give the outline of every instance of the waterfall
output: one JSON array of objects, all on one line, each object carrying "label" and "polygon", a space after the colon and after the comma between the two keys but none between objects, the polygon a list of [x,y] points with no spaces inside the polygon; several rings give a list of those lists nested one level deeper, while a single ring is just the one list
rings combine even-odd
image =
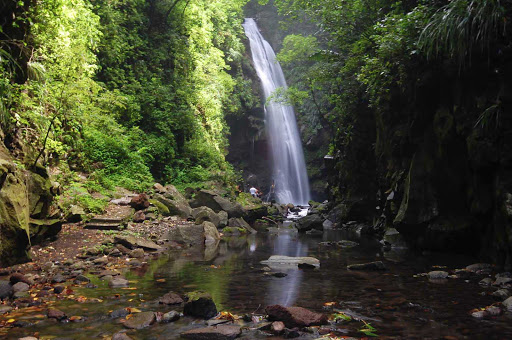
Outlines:
[{"label": "waterfall", "polygon": [[[306,205],[310,199],[310,191],[302,146],[293,108],[294,107],[273,101],[265,105],[265,117],[267,134],[272,155],[273,176],[276,199],[279,203],[292,203],[296,205]],[[250,18],[246,18],[243,26],[250,43],[251,52],[257,74],[261,81],[265,101],[278,88],[286,89],[287,87],[283,72],[269,43],[262,37],[254,20]]]}]

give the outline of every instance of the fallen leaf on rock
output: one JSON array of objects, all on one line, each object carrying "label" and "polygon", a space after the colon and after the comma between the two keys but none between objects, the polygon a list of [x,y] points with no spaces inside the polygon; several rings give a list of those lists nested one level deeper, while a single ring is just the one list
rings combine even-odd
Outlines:
[{"label": "fallen leaf on rock", "polygon": [[161,283],[166,282],[166,279],[158,279],[155,281]]},{"label": "fallen leaf on rock", "polygon": [[139,313],[142,311],[136,308],[134,308],[128,307],[127,309],[130,313],[130,314],[135,313]]},{"label": "fallen leaf on rock", "polygon": [[12,319],[7,320],[7,323],[13,323],[17,320],[10,318]]},{"label": "fallen leaf on rock", "polygon": [[326,302],[325,301],[324,306],[332,306],[336,304],[336,302]]}]

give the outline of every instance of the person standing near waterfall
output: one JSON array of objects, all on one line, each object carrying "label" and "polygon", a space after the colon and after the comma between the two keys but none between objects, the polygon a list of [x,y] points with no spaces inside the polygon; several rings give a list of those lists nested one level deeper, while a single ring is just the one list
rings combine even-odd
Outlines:
[{"label": "person standing near waterfall", "polygon": [[249,190],[250,194],[254,197],[258,197],[257,195],[258,191],[253,185]]}]

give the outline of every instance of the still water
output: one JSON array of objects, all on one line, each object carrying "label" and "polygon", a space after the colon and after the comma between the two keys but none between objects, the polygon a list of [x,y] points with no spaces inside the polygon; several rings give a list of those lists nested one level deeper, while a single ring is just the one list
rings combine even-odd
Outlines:
[{"label": "still water", "polygon": [[[156,299],[169,291],[180,293],[203,289],[212,295],[220,311],[228,311],[236,315],[264,315],[265,306],[273,304],[295,305],[330,314],[340,311],[371,324],[380,338],[403,339],[512,339],[512,318],[507,314],[488,320],[475,320],[468,313],[471,309],[485,307],[495,302],[489,294],[493,291],[479,286],[478,282],[482,277],[475,276],[464,279],[451,279],[440,282],[429,282],[427,278],[413,275],[446,266],[446,270],[465,267],[476,260],[462,256],[439,254],[424,255],[392,251],[384,252],[376,241],[356,239],[361,245],[351,248],[323,245],[321,242],[355,238],[340,231],[328,231],[316,238],[283,230],[278,233],[267,233],[227,239],[208,249],[191,249],[171,253],[152,262],[143,268],[127,273],[131,288],[112,290],[102,281],[91,276],[98,289],[74,288],[76,294],[87,297],[86,302],[66,301],[55,301],[53,306],[62,310],[69,316],[76,315],[84,317],[85,321],[62,324],[41,317],[42,311],[24,311],[19,318],[26,321],[26,327],[12,328],[7,337],[14,339],[39,332],[41,338],[76,339],[105,338],[124,328],[119,320],[109,318],[109,312],[118,308],[135,307],[141,310],[168,312],[173,307],[159,305]],[[280,271],[286,273],[286,277],[276,277],[266,274],[264,265],[259,263],[272,255],[309,256],[319,258],[321,268],[305,270],[294,268],[284,268]],[[182,318],[177,323],[153,325],[149,328],[129,333],[134,339],[175,339],[185,330],[203,325],[205,321]],[[358,272],[346,270],[348,264],[382,260],[389,270],[381,272]],[[338,336],[348,335],[362,338],[360,321],[327,326]],[[242,339],[267,338],[263,334],[251,332],[243,334]],[[300,338],[314,339],[320,336],[307,334]],[[335,302],[331,309],[325,309],[324,303]]]}]

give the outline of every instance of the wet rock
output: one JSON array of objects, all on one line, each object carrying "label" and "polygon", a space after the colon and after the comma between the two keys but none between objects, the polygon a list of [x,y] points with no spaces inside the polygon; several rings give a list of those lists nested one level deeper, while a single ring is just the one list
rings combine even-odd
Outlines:
[{"label": "wet rock", "polygon": [[501,300],[505,299],[510,296],[510,291],[507,289],[500,289],[492,293],[492,296],[496,297],[496,298]]},{"label": "wet rock", "polygon": [[285,329],[284,332],[284,338],[289,339],[293,338],[297,338],[301,336],[301,334],[298,330],[292,329]]},{"label": "wet rock", "polygon": [[284,331],[285,327],[284,323],[280,321],[276,321],[272,322],[270,329],[273,334],[278,335],[282,333]]},{"label": "wet rock", "polygon": [[143,312],[139,313],[133,314],[133,316],[124,323],[124,327],[131,329],[140,329],[148,327],[156,321],[155,313],[153,312]]},{"label": "wet rock", "polygon": [[444,279],[448,278],[449,273],[444,271],[432,271],[427,274],[429,279]]},{"label": "wet rock", "polygon": [[19,282],[15,284],[12,287],[14,293],[21,292],[27,292],[30,288],[31,287],[27,284],[23,282]]},{"label": "wet rock", "polygon": [[299,327],[306,327],[316,325],[324,325],[328,323],[328,319],[326,315],[318,313],[313,312],[301,307],[286,307],[279,305],[274,305],[270,306],[267,306],[265,310],[267,314],[270,321],[282,321],[286,327],[290,328]]},{"label": "wet rock", "polygon": [[216,242],[220,240],[220,235],[216,227],[212,222],[206,221],[202,223],[202,225],[204,230],[205,240],[205,244],[211,244]]},{"label": "wet rock", "polygon": [[117,288],[128,287],[129,285],[129,281],[122,277],[113,277],[109,282],[109,287],[113,288]]},{"label": "wet rock", "polygon": [[76,284],[89,283],[90,281],[90,279],[85,276],[81,275],[79,275],[75,278],[74,283]]},{"label": "wet rock", "polygon": [[325,220],[322,224],[323,229],[331,229],[335,227],[334,223],[327,219],[328,220]]},{"label": "wet rock", "polygon": [[512,311],[512,297],[507,298],[505,301],[502,302],[502,303],[505,308],[510,312]]},{"label": "wet rock", "polygon": [[492,283],[493,282],[491,278],[487,277],[488,278],[485,278],[479,281],[479,285],[486,286],[490,286]]},{"label": "wet rock", "polygon": [[499,277],[491,284],[494,286],[501,286],[499,287],[506,286],[510,286],[512,283],[512,278],[504,277]]},{"label": "wet rock", "polygon": [[228,223],[228,227],[233,228],[239,228],[244,229],[248,232],[252,234],[254,234],[258,232],[250,226],[243,218],[237,218],[233,217],[229,219]]},{"label": "wet rock", "polygon": [[343,240],[336,242],[336,245],[342,248],[350,248],[354,247],[359,246],[359,243],[352,241],[346,240]]},{"label": "wet rock", "polygon": [[162,318],[162,322],[166,323],[173,322],[179,320],[180,316],[180,313],[174,310],[163,314]]},{"label": "wet rock", "polygon": [[311,257],[291,257],[287,256],[273,255],[267,260],[259,262],[267,265],[271,268],[280,268],[289,267],[294,268],[301,264],[308,264],[316,267],[320,267],[320,262],[318,259]]},{"label": "wet rock", "polygon": [[299,232],[304,232],[308,231],[312,229],[316,229],[322,231],[323,229],[323,223],[324,221],[319,214],[314,214],[312,215],[308,215],[298,220],[297,223],[296,228],[297,228]]},{"label": "wet rock", "polygon": [[504,273],[500,273],[496,274],[496,278],[512,278],[512,273],[508,272],[502,272]]},{"label": "wet rock", "polygon": [[404,239],[402,235],[394,228],[390,228],[388,229],[387,229],[383,237],[383,241],[387,244],[393,248],[407,248],[407,244]]},{"label": "wet rock", "polygon": [[138,249],[133,249],[129,254],[130,257],[135,258],[144,258],[145,254],[143,249],[141,248],[136,248]]},{"label": "wet rock", "polygon": [[475,263],[477,264],[473,264],[466,267],[466,270],[471,272],[478,273],[482,273],[482,271],[486,272],[488,271],[490,272],[492,268],[491,264],[485,263]]},{"label": "wet rock", "polygon": [[209,319],[217,315],[217,309],[215,304],[210,294],[203,292],[199,291],[195,291],[187,294],[188,301],[185,304],[183,313],[186,315],[203,318],[205,319]]},{"label": "wet rock", "polygon": [[273,273],[270,275],[278,278],[286,277],[287,275],[286,273],[278,272],[277,273]]},{"label": "wet rock", "polygon": [[143,211],[139,210],[140,211],[136,211],[132,219],[133,221],[137,223],[141,223],[145,221],[146,217],[146,216]]},{"label": "wet rock", "polygon": [[64,291],[65,287],[63,286],[55,286],[54,289],[54,293],[56,294],[60,294]]},{"label": "wet rock", "polygon": [[219,215],[210,208],[205,206],[201,207],[195,208],[192,211],[192,216],[195,220],[195,224],[200,225],[204,222],[208,221],[214,224],[216,228],[218,227],[220,223],[220,219]]},{"label": "wet rock", "polygon": [[31,280],[27,277],[24,275],[20,273],[15,273],[10,276],[10,281],[13,285],[19,282],[23,282],[29,285],[33,284],[32,280]]},{"label": "wet rock", "polygon": [[66,281],[67,280],[65,276],[60,273],[57,274],[51,278],[50,282],[53,283],[62,283]]},{"label": "wet rock", "polygon": [[[116,235],[114,238],[114,242],[118,243],[130,249],[141,248],[149,250],[158,250],[162,248],[152,241],[151,240],[135,237],[131,235]],[[122,252],[124,250],[118,249]]]},{"label": "wet rock", "polygon": [[150,204],[149,199],[149,197],[145,194],[143,193],[136,196],[132,197],[130,202],[130,206],[136,210],[142,210],[148,208]]},{"label": "wet rock", "polygon": [[181,337],[186,339],[199,340],[229,340],[234,339],[241,334],[241,329],[239,326],[231,325],[219,325],[217,326],[200,328],[188,330],[188,331],[181,333]]},{"label": "wet rock", "polygon": [[161,304],[169,305],[180,304],[184,302],[184,300],[177,294],[173,292],[170,292],[159,298],[158,302]]},{"label": "wet rock", "polygon": [[53,318],[59,320],[59,321],[67,318],[66,314],[58,309],[51,308],[47,310],[47,317],[49,318]]},{"label": "wet rock", "polygon": [[224,211],[220,211],[218,212],[219,220],[219,226],[217,227],[221,228],[226,227],[228,224],[228,213]]},{"label": "wet rock", "polygon": [[[173,200],[163,196],[164,195],[157,194],[153,196],[158,202],[166,207],[168,212],[166,215],[177,216],[184,218],[188,218],[191,216],[192,210],[187,201],[186,200],[180,201]],[[165,213],[159,208],[163,215]]]},{"label": "wet rock", "polygon": [[503,311],[502,310],[500,307],[496,306],[490,306],[485,309],[488,315],[493,316],[497,316],[501,315]]},{"label": "wet rock", "polygon": [[184,244],[188,246],[197,245],[204,245],[205,242],[204,227],[200,225],[190,225],[186,224],[184,225],[178,225],[174,228],[170,229],[165,238],[169,240],[180,244]]},{"label": "wet rock", "polygon": [[119,333],[115,333],[112,337],[112,340],[133,340],[133,338],[132,338],[125,333],[123,332],[117,332]]},{"label": "wet rock", "polygon": [[386,268],[383,262],[381,261],[377,261],[373,262],[360,264],[354,264],[347,266],[347,269],[352,270],[366,270],[371,271],[382,270],[386,270]]},{"label": "wet rock", "polygon": [[0,281],[0,299],[5,299],[10,297],[13,293],[12,285],[7,281]]},{"label": "wet rock", "polygon": [[131,313],[125,308],[120,308],[122,309],[117,309],[111,312],[110,315],[111,318],[121,318],[126,316]]},{"label": "wet rock", "polygon": [[485,310],[481,310],[479,311],[475,311],[471,313],[471,316],[478,319],[482,319],[486,317],[487,316],[487,312]]},{"label": "wet rock", "polygon": [[319,236],[323,235],[323,231],[314,229],[313,229],[306,231],[307,236],[308,235],[315,236]]}]

